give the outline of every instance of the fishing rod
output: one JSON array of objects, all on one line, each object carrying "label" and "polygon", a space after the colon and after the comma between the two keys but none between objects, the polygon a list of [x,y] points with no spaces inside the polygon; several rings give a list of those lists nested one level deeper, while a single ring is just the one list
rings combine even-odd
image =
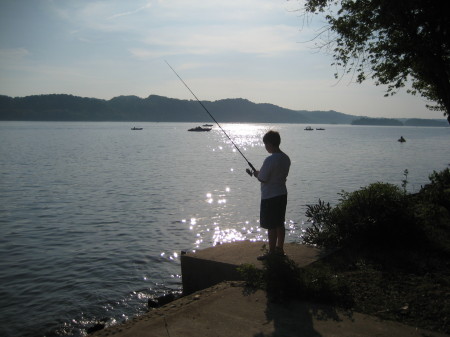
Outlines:
[{"label": "fishing rod", "polygon": [[248,168],[246,171],[251,177],[256,170],[254,167],[245,156],[234,142],[221,126],[200,100],[197,97],[194,93],[183,80],[167,61],[166,59],[165,61],[166,63],[175,74],[194,97],[197,101],[203,108],[217,125],[226,136],[231,142],[237,150],[242,156],[248,164],[252,170],[252,172]]}]

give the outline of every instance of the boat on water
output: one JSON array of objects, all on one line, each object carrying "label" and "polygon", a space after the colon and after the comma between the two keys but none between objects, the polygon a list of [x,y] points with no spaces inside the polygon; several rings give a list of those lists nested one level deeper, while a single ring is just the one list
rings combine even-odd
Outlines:
[{"label": "boat on water", "polygon": [[316,130],[319,130],[322,131],[326,129],[322,128],[316,128]]},{"label": "boat on water", "polygon": [[398,139],[398,142],[402,142],[400,143],[406,142],[405,138],[402,136]]},{"label": "boat on water", "polygon": [[313,131],[314,130],[311,126],[307,126],[304,130],[309,131]]},{"label": "boat on water", "polygon": [[143,130],[143,128],[136,127],[132,127],[134,128],[131,128],[131,130]]},{"label": "boat on water", "polygon": [[213,127],[213,124],[204,124],[203,127]]},{"label": "boat on water", "polygon": [[197,126],[197,127],[189,129],[188,130],[188,131],[199,132],[206,132],[211,131],[212,128],[211,127],[207,127],[207,128],[201,126]]}]

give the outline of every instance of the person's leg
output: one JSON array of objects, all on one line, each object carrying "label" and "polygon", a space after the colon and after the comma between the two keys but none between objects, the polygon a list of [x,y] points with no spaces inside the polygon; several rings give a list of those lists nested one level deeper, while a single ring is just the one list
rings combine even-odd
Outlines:
[{"label": "person's leg", "polygon": [[276,244],[276,250],[281,253],[284,254],[284,249],[285,233],[285,229],[284,225],[282,226],[280,226],[275,229],[276,233],[276,239],[277,237]]},{"label": "person's leg", "polygon": [[277,240],[276,249],[278,253],[284,254],[285,231],[285,218],[287,202],[287,195],[284,195],[279,197],[278,202],[279,202],[277,212],[279,212],[278,215],[278,220],[280,224],[281,225],[276,227],[277,233]]},{"label": "person's leg", "polygon": [[276,249],[277,237],[277,229],[275,228],[271,229],[268,229],[269,250],[268,252],[262,255],[257,257],[257,259],[261,261],[267,259],[269,255],[275,253]]},{"label": "person's leg", "polygon": [[274,253],[277,245],[278,232],[276,227],[272,229],[268,229],[269,248],[269,253]]}]

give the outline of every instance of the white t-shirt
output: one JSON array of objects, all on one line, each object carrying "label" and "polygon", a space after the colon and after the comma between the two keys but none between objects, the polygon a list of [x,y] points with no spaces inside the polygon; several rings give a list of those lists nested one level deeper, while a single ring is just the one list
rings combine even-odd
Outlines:
[{"label": "white t-shirt", "polygon": [[261,199],[267,199],[278,196],[287,194],[286,181],[289,171],[291,163],[290,159],[285,153],[281,152],[273,153],[265,159],[258,175],[258,178],[261,182]]}]

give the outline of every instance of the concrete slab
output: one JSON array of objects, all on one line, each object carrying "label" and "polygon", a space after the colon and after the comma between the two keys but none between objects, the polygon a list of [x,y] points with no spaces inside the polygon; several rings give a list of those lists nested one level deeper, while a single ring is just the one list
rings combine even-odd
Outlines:
[{"label": "concrete slab", "polygon": [[268,300],[265,292],[260,290],[251,292],[239,282],[226,282],[182,298],[122,325],[115,326],[98,332],[92,336],[141,337],[228,337],[232,336],[247,337],[390,337],[449,337],[449,335],[437,333],[389,321],[382,321],[374,317],[354,312],[344,311],[333,307],[302,301],[292,301],[288,303],[273,303]]},{"label": "concrete slab", "polygon": [[[181,265],[183,288],[183,294],[187,295],[206,288],[224,281],[241,280],[241,276],[236,269],[243,264],[252,264],[259,268],[263,266],[262,262],[257,260],[257,257],[263,254],[263,247],[267,244],[264,242],[239,241],[239,242],[228,243],[181,255]],[[295,262],[300,267],[305,266],[317,260],[323,256],[324,252],[317,248],[306,245],[290,243],[285,245],[285,251],[289,258]]]}]

